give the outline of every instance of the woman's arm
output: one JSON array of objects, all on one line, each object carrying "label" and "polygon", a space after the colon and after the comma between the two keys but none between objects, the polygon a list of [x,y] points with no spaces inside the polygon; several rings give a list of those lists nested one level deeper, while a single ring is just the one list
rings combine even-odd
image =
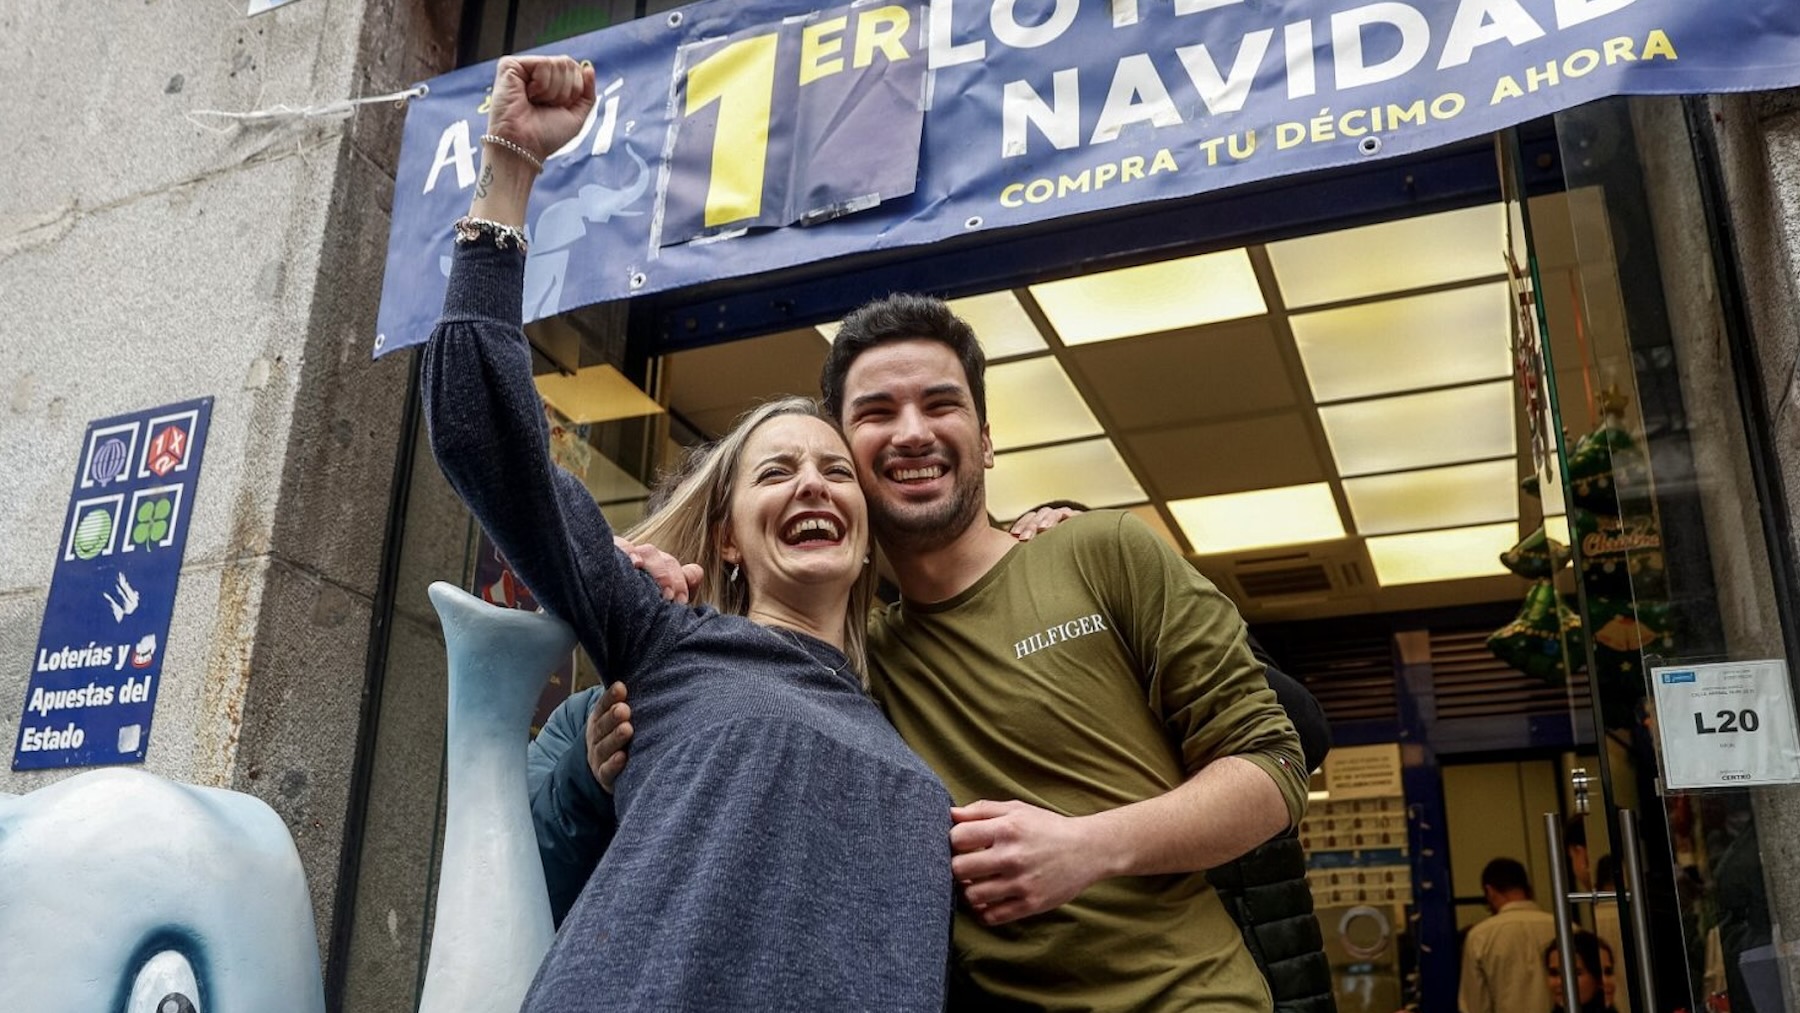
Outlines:
[{"label": "woman's arm", "polygon": [[523,259],[517,252],[483,244],[457,246],[444,313],[422,353],[422,392],[429,442],[444,476],[540,603],[573,626],[603,672],[617,671],[606,656],[607,648],[592,642],[612,609],[605,598],[617,576],[610,530],[586,489],[571,475],[556,466],[549,455],[547,422],[532,379],[530,351],[519,325]]},{"label": "woman's arm", "polygon": [[648,634],[661,609],[643,607],[661,596],[613,547],[611,532],[586,488],[551,461],[544,410],[531,377],[531,353],[521,328],[524,261],[519,235],[539,160],[577,133],[593,100],[593,72],[564,57],[506,57],[497,68],[487,136],[507,139],[510,146],[487,141],[469,218],[460,224],[444,312],[423,352],[422,387],[430,442],[442,471],[513,568],[545,607],[571,624],[602,671],[620,678],[653,653],[656,639]]}]

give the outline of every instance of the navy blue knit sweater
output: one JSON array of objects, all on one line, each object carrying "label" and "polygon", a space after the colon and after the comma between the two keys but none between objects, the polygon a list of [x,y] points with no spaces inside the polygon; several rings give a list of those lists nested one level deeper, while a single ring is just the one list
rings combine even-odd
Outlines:
[{"label": "navy blue knit sweater", "polygon": [[546,421],[530,375],[530,355],[520,327],[523,257],[479,243],[457,249],[443,316],[423,354],[424,398],[432,446],[444,474],[539,601],[570,624],[602,673],[630,684],[635,733],[631,761],[616,784],[616,836],[561,928],[524,1005],[526,1011],[649,1010],[936,1010],[942,1005],[951,905],[948,794],[862,692],[842,653],[819,640],[715,612],[669,604],[611,543],[611,532],[586,489],[549,459]]}]

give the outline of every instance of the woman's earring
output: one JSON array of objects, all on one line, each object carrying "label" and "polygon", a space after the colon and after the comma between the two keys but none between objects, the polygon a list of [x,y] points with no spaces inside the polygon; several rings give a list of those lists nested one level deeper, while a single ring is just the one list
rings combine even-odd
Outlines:
[{"label": "woman's earring", "polygon": [[870,563],[871,559],[870,555],[866,554],[862,557],[862,564],[866,566]]},{"label": "woman's earring", "polygon": [[735,583],[739,577],[739,567],[735,564],[728,564],[728,568],[727,572],[728,582]]}]

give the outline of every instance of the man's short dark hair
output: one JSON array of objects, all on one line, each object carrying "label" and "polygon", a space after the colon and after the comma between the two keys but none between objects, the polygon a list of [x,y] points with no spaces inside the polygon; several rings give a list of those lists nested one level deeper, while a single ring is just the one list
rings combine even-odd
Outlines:
[{"label": "man's short dark hair", "polygon": [[1484,888],[1490,887],[1503,894],[1521,892],[1527,897],[1534,896],[1525,867],[1517,860],[1502,857],[1494,859],[1485,866],[1481,874],[1481,884]]},{"label": "man's short dark hair", "polygon": [[845,378],[854,360],[865,351],[888,342],[915,339],[939,341],[950,347],[962,365],[979,423],[987,422],[985,398],[985,357],[972,328],[951,310],[944,301],[927,295],[895,294],[864,304],[844,319],[821,372],[821,396],[828,414],[842,423]]},{"label": "man's short dark hair", "polygon": [[1617,859],[1610,853],[1599,858],[1594,866],[1593,875],[1594,887],[1599,890],[1613,889],[1616,885],[1617,879]]},{"label": "man's short dark hair", "polygon": [[[1585,930],[1577,929],[1572,933],[1571,940],[1578,965],[1597,979],[1602,977],[1605,963],[1601,958],[1602,950],[1608,955],[1612,955],[1611,945],[1593,933]],[[1543,952],[1544,969],[1549,970],[1551,956],[1557,953],[1560,943],[1553,939]]]}]

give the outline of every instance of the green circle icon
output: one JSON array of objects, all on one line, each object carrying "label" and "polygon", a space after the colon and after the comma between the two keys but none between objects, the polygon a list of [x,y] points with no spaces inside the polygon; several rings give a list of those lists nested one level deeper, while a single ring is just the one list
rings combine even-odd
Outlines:
[{"label": "green circle icon", "polygon": [[84,514],[77,523],[73,539],[73,549],[78,558],[85,560],[97,558],[110,542],[113,525],[112,515],[105,509],[96,509]]}]

